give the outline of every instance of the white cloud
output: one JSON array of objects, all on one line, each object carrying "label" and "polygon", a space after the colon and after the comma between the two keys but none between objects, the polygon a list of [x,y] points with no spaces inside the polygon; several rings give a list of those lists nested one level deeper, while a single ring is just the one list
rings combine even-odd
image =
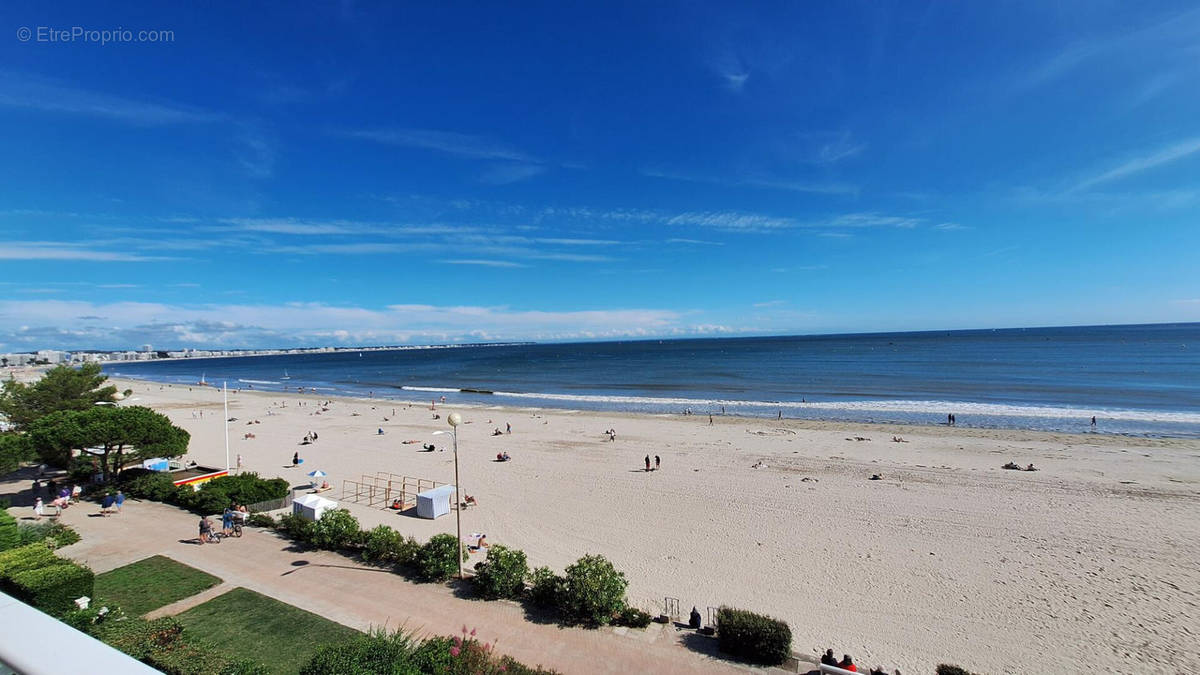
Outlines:
[{"label": "white cloud", "polygon": [[[0,330],[0,342],[40,348],[124,348],[149,342],[167,348],[189,346],[234,347],[341,344],[386,344],[467,341],[482,333],[495,340],[542,340],[618,338],[723,333],[731,329],[709,323],[689,323],[684,313],[672,310],[638,308],[558,312],[497,307],[396,304],[380,309],[307,303],[272,305],[231,304],[190,306],[135,302],[96,303],[64,300],[0,300]],[[82,326],[75,317],[105,317]]]},{"label": "white cloud", "polygon": [[1200,136],[1183,140],[1161,149],[1150,155],[1130,159],[1116,167],[1081,181],[1073,187],[1071,191],[1078,191],[1087,189],[1099,184],[1118,179],[1182,159],[1192,155],[1200,151]]},{"label": "white cloud", "polygon": [[449,259],[437,261],[444,264],[469,265],[508,268],[523,268],[528,266],[526,265],[510,261],[502,260],[474,259]]},{"label": "white cloud", "polygon": [[15,260],[51,260],[110,261],[133,262],[140,261],[164,260],[167,258],[144,256],[123,252],[99,250],[69,243],[53,242],[15,242],[10,244],[0,244],[0,259]]},{"label": "white cloud", "polygon": [[374,129],[370,130],[355,130],[340,132],[341,136],[384,144],[430,150],[465,157],[495,160],[506,160],[514,162],[540,163],[540,161],[508,145],[483,136],[436,130],[418,129]]},{"label": "white cloud", "polygon": [[545,172],[545,167],[537,164],[521,163],[508,163],[494,166],[487,169],[480,177],[481,182],[494,185],[505,185],[528,179],[541,174]]},{"label": "white cloud", "polygon": [[122,122],[145,126],[213,122],[225,119],[223,115],[178,105],[141,101],[77,88],[58,82],[12,73],[0,73],[0,105],[28,108],[50,112],[74,114],[111,119]]}]

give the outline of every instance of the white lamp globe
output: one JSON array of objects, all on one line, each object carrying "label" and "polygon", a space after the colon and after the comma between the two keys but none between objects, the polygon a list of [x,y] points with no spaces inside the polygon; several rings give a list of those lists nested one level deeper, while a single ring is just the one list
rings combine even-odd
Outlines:
[{"label": "white lamp globe", "polygon": [[451,427],[455,427],[460,426],[462,419],[460,413],[454,412],[447,415],[447,421]]}]

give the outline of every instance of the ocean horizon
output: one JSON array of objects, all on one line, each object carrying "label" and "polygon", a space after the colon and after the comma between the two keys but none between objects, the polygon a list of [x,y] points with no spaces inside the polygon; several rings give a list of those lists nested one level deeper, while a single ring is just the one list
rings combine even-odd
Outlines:
[{"label": "ocean horizon", "polygon": [[954,413],[957,426],[1168,437],[1200,437],[1200,323],[992,329],[767,337],[656,339],[632,341],[474,345],[448,349],[399,349],[158,360],[104,364],[108,375],[190,386],[200,382],[266,391],[296,392],[298,388],[330,395],[420,402],[445,396],[448,404],[594,410],[664,414],[715,414],[874,423],[943,424]]}]

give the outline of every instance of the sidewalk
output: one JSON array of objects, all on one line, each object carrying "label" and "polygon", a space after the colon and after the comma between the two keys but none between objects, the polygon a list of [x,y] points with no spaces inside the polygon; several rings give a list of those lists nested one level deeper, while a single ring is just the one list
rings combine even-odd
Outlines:
[{"label": "sidewalk", "polygon": [[[538,664],[567,673],[682,673],[785,672],[741,665],[712,657],[716,640],[653,622],[648,629],[606,629],[590,630],[529,622],[519,604],[504,601],[490,602],[456,597],[454,589],[442,585],[410,583],[399,575],[360,564],[349,557],[330,552],[296,550],[288,540],[257,528],[247,528],[244,537],[201,546],[195,543],[197,517],[178,508],[151,502],[127,501],[122,515],[97,517],[98,506],[84,502],[65,511],[61,519],[80,533],[82,541],[59,551],[101,573],[158,553],[223,578],[226,587],[242,586],[363,631],[372,627],[405,628],[426,635],[457,635],[463,626],[477,629],[480,640],[497,643],[497,650],[530,665]],[[28,515],[28,509],[12,509],[19,518]]]}]

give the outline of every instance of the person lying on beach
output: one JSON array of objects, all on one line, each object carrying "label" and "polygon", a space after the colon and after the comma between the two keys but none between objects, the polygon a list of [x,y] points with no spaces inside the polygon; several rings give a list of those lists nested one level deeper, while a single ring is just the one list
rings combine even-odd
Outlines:
[{"label": "person lying on beach", "polygon": [[499,436],[503,435],[503,433],[499,428],[495,428],[492,434],[494,436]]},{"label": "person lying on beach", "polygon": [[497,461],[509,461],[511,458],[507,452],[498,453],[496,457]]},{"label": "person lying on beach", "polygon": [[434,444],[429,443],[431,444],[424,444],[422,445],[423,449],[423,451],[430,452],[434,451],[436,449],[434,445]]},{"label": "person lying on beach", "polygon": [[1002,466],[1003,469],[1012,470],[1020,470],[1023,468],[1014,462],[1011,461]]},{"label": "person lying on beach", "polygon": [[1030,471],[1030,472],[1039,470],[1033,465],[1035,464],[1031,463],[1026,467],[1025,471]]},{"label": "person lying on beach", "polygon": [[474,497],[469,495],[464,495],[464,501],[462,504],[463,508],[470,506],[476,506],[477,503]]}]

